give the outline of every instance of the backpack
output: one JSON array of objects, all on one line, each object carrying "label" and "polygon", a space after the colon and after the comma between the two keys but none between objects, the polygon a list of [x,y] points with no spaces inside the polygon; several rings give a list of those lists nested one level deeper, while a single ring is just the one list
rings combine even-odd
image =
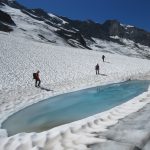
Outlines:
[{"label": "backpack", "polygon": [[33,79],[36,79],[37,77],[36,73],[33,73]]}]

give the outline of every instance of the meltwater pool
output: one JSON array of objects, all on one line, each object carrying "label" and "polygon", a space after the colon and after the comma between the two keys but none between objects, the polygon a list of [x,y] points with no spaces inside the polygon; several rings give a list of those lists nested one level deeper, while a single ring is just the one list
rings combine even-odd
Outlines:
[{"label": "meltwater pool", "polygon": [[22,132],[39,132],[47,130],[57,126],[75,121],[107,110],[111,108],[121,104],[141,94],[147,90],[149,86],[150,81],[142,81],[137,80],[133,81],[130,81],[102,86],[87,89],[61,95],[49,98],[41,102],[39,102],[28,107],[16,113],[11,116],[2,124],[2,128],[3,128],[7,129],[9,136],[12,135]]}]

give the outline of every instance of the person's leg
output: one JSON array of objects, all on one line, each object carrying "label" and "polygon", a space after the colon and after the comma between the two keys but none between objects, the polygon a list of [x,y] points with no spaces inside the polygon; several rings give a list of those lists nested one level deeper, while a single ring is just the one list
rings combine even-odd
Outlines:
[{"label": "person's leg", "polygon": [[98,74],[98,70],[96,70],[96,76]]},{"label": "person's leg", "polygon": [[37,87],[37,80],[35,80],[35,87]]},{"label": "person's leg", "polygon": [[99,75],[99,71],[98,69],[98,73]]},{"label": "person's leg", "polygon": [[41,81],[42,80],[38,80],[38,85],[40,88]]}]

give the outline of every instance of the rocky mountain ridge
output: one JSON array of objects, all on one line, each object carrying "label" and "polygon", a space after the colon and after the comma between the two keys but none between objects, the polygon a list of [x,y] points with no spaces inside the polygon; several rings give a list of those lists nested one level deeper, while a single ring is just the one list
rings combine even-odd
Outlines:
[{"label": "rocky mountain ridge", "polygon": [[[126,46],[127,42],[126,43],[121,39],[125,39],[133,42],[136,48],[140,48],[139,44],[145,46],[150,47],[150,33],[142,29],[133,26],[121,24],[118,20],[107,20],[102,24],[94,22],[90,20],[83,21],[77,20],[72,20],[68,18],[48,13],[41,9],[29,9],[20,4],[16,1],[12,0],[0,0],[0,31],[10,32],[17,28],[22,30],[25,34],[29,34],[33,38],[39,38],[40,40],[52,43],[59,43],[60,39],[65,43],[74,47],[93,49],[93,47],[102,48],[104,47],[100,44],[98,44],[97,40],[111,42],[118,44],[122,46]],[[20,22],[24,19],[22,19],[25,15],[24,22],[30,25],[41,26],[36,29],[32,29],[36,35],[34,36],[23,25],[20,27]],[[10,13],[9,9],[12,9],[22,12],[19,15],[20,18],[14,19],[14,14],[17,16],[16,12]],[[9,8],[5,9],[7,5]]]}]

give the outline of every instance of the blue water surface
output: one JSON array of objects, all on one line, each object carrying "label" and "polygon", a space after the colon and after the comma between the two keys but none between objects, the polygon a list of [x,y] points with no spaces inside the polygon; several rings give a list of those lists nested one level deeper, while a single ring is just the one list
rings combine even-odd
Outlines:
[{"label": "blue water surface", "polygon": [[57,126],[75,121],[107,110],[123,103],[139,95],[147,90],[150,82],[148,81],[142,81],[137,80],[133,81],[130,81],[114,84],[96,87],[65,94],[46,99],[46,100],[30,106],[16,113],[8,118],[2,125],[3,128],[7,129],[9,135],[13,135],[17,133],[24,132],[39,132],[47,130]]}]

